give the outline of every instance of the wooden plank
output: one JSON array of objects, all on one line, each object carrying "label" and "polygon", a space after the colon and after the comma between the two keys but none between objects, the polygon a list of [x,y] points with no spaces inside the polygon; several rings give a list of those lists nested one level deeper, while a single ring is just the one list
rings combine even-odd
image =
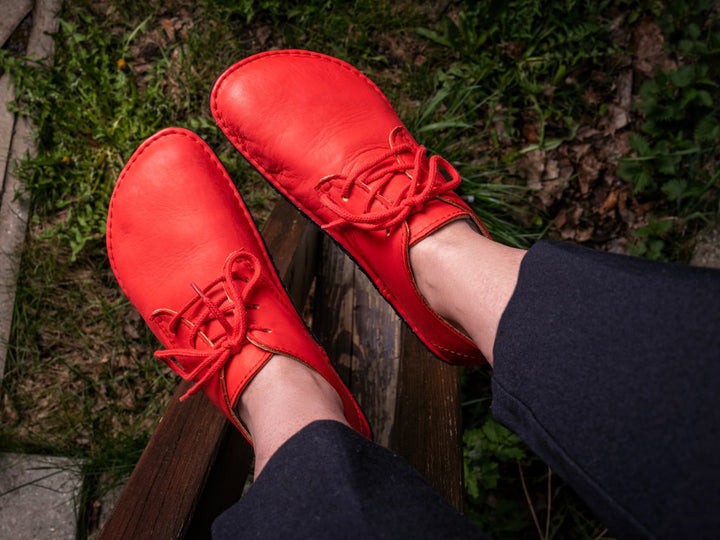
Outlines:
[{"label": "wooden plank", "polygon": [[226,432],[195,510],[184,537],[194,540],[211,540],[211,523],[240,498],[253,462],[253,450],[238,430],[230,426]]},{"label": "wooden plank", "polygon": [[[291,205],[286,200],[280,200],[275,206],[272,214],[263,230],[263,236],[277,270],[288,292],[290,299],[301,313],[315,276],[320,242],[320,231]],[[237,430],[230,428],[225,433],[222,444],[214,460],[210,474],[185,536],[194,540],[211,539],[211,522],[239,499],[254,458],[252,449]]]},{"label": "wooden plank", "polygon": [[441,361],[423,345],[406,324],[403,324],[403,344],[400,362],[399,384],[391,446],[395,451],[409,461],[449,502],[462,512],[464,491],[459,381],[459,371],[457,367]]},{"label": "wooden plank", "polygon": [[462,509],[463,490],[458,369],[438,359],[422,344],[352,261],[333,241],[326,239],[323,245],[323,255],[315,291],[315,310],[313,330],[368,418],[375,442],[392,449],[403,457],[414,467],[455,507]]},{"label": "wooden plank", "polygon": [[370,423],[374,440],[385,447],[389,446],[394,417],[397,380],[401,341],[400,320],[394,311],[352,260],[329,238],[324,239],[321,267],[315,291],[314,333],[327,352],[338,372],[355,397]]},{"label": "wooden plank", "polygon": [[[197,538],[208,532],[208,525],[216,515],[239,498],[251,464],[252,452],[248,444],[237,435],[231,425],[206,397],[199,395],[180,403],[178,398],[189,388],[189,383],[181,383],[124,490],[112,515],[99,537],[103,539],[150,538]],[[287,203],[282,200],[276,207],[264,230],[264,237],[279,274],[289,284],[295,305],[302,305],[310,287],[314,271],[318,231]],[[208,494],[215,479],[226,484],[222,494],[216,492],[213,500],[203,507],[193,522],[198,505],[209,479]],[[228,475],[227,463],[232,463],[232,482],[227,481]]]},{"label": "wooden plank", "polygon": [[313,311],[313,333],[325,350],[344,383],[349,387],[351,383],[353,358],[353,325],[355,301],[353,292],[354,286],[355,264],[327,239],[323,239],[321,251],[321,261],[316,284]]},{"label": "wooden plank", "polygon": [[270,253],[277,271],[289,295],[297,310],[301,313],[316,272],[318,262],[321,234],[320,230],[285,199],[280,199],[276,205],[263,230],[263,237]]},{"label": "wooden plank", "polygon": [[178,399],[191,386],[184,382],[179,387],[124,490],[110,519],[101,532],[100,539],[150,538],[183,538],[194,512],[200,494],[204,486],[221,441],[229,424],[221,413],[203,396],[196,396],[183,402]]}]

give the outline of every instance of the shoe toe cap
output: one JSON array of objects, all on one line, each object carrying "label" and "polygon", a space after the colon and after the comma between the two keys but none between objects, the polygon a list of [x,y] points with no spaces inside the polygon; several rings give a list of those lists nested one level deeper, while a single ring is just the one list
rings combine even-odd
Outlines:
[{"label": "shoe toe cap", "polygon": [[211,96],[211,107],[217,122],[229,138],[242,149],[251,162],[263,172],[274,173],[281,171],[292,182],[312,180],[313,184],[325,176],[344,172],[346,165],[368,150],[387,146],[387,138],[392,129],[402,124],[384,95],[368,78],[351,66],[337,59],[307,51],[288,50],[268,52],[248,58],[229,68],[216,82]]},{"label": "shoe toe cap", "polygon": [[124,291],[146,319],[158,308],[179,309],[192,295],[191,282],[202,284],[216,277],[228,254],[253,241],[241,227],[244,207],[224,169],[203,141],[189,131],[171,127],[156,134],[140,146],[121,173],[112,196],[107,223],[107,248],[113,269]]}]

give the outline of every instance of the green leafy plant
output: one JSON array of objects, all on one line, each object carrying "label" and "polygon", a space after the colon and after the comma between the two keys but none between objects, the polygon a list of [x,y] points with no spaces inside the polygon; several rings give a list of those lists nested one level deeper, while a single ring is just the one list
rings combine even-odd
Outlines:
[{"label": "green leafy plant", "polygon": [[[720,185],[716,154],[720,146],[720,87],[717,82],[720,71],[717,66],[720,55],[720,31],[717,14],[708,15],[710,3],[702,1],[669,3],[658,20],[671,40],[671,45],[681,60],[677,69],[661,72],[643,84],[636,107],[643,115],[642,134],[632,133],[629,141],[636,155],[622,159],[617,171],[619,175],[632,183],[634,192],[640,197],[661,198],[665,202],[655,208],[649,224],[635,232],[638,241],[632,253],[658,258],[674,258],[673,244],[665,241],[669,235],[682,232],[695,222],[704,223],[720,217]],[[676,218],[663,219],[663,215]]]},{"label": "green leafy plant", "polygon": [[[71,246],[73,259],[89,241],[101,239],[104,233],[106,208],[114,182],[132,148],[158,128],[169,117],[171,106],[160,91],[160,77],[153,79],[141,95],[126,62],[132,41],[143,28],[143,23],[125,36],[106,31],[81,17],[82,28],[79,23],[61,20],[56,42],[55,63],[46,64],[5,56],[2,64],[15,80],[20,93],[16,112],[31,116],[36,127],[39,152],[36,158],[21,162],[20,173],[32,195],[35,221],[53,216],[54,225],[46,229],[45,233],[59,236]],[[161,76],[162,66],[158,66],[155,73]]]},{"label": "green leafy plant", "polygon": [[638,157],[624,159],[618,170],[619,174],[632,182],[635,193],[641,193],[661,188],[671,201],[680,201],[685,198],[699,195],[698,187],[707,183],[708,178],[705,168],[707,155],[717,149],[720,136],[720,111],[716,103],[718,96],[717,84],[708,77],[709,66],[705,64],[683,66],[674,71],[658,73],[655,78],[645,83],[641,89],[638,107],[644,114],[645,121],[642,127],[645,136],[633,133],[630,138],[631,145]]},{"label": "green leafy plant", "polygon": [[648,225],[641,227],[635,231],[635,235],[638,240],[638,242],[630,247],[630,253],[637,256],[642,256],[653,259],[661,259],[667,243],[668,236],[672,229],[673,224],[673,220],[669,219],[665,219],[657,220],[651,219]]},{"label": "green leafy plant", "polygon": [[482,524],[485,532],[495,535],[499,533],[522,530],[529,527],[528,515],[522,499],[512,499],[502,494],[507,490],[508,484],[512,485],[515,475],[507,476],[508,470],[515,470],[516,463],[528,459],[528,450],[519,438],[494,420],[488,415],[482,425],[476,428],[466,429],[463,435],[465,468],[465,484],[468,495],[473,504],[472,515],[477,522]]},{"label": "green leafy plant", "polygon": [[[455,17],[446,17],[438,28],[419,27],[415,30],[422,36],[451,50],[453,54],[449,66],[436,71],[436,83],[446,95],[462,94],[467,87],[473,88],[472,99],[466,100],[471,111],[465,118],[466,122],[478,126],[493,137],[519,138],[523,122],[530,118],[537,126],[539,145],[553,144],[552,137],[565,137],[572,133],[574,120],[587,108],[581,97],[583,89],[577,82],[589,67],[596,62],[609,59],[616,51],[605,29],[601,14],[612,2],[576,2],[569,4],[545,3],[538,0],[516,0],[509,2],[462,3]],[[554,125],[565,125],[566,132],[546,133],[544,128],[550,119]],[[503,126],[502,132],[498,130],[498,120]]]},{"label": "green leafy plant", "polygon": [[499,464],[527,458],[527,450],[518,437],[495,421],[492,417],[488,417],[481,427],[466,430],[463,435],[465,463],[465,479],[468,492],[471,497],[478,499],[489,490],[497,488],[500,479]]}]

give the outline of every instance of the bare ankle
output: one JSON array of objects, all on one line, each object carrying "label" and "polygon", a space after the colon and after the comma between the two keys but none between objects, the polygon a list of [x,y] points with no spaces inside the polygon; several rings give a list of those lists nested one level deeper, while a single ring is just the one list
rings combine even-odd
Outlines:
[{"label": "bare ankle", "polygon": [[338,394],[321,375],[308,366],[294,359],[275,354],[247,386],[241,395],[236,408],[238,414],[250,432],[254,443],[256,456],[255,475],[257,476],[271,455],[288,439],[304,427],[317,420],[333,420],[348,424],[344,415],[342,402]]},{"label": "bare ankle", "polygon": [[458,251],[464,251],[468,245],[482,237],[467,221],[463,220],[450,223],[410,248],[410,260],[416,285],[430,307],[438,314],[457,326],[461,325],[455,318],[455,313],[448,293],[448,279],[453,277],[446,272],[453,266],[452,260]]},{"label": "bare ankle", "polygon": [[457,221],[444,227],[411,248],[410,259],[417,288],[433,310],[471,338],[491,364],[495,337],[500,318],[515,288],[521,262],[525,251],[497,243],[481,235],[466,221]]}]

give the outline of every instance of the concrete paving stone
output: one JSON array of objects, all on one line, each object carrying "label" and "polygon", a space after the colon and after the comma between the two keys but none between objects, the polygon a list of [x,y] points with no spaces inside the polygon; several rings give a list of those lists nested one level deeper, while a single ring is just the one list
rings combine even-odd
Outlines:
[{"label": "concrete paving stone", "polygon": [[75,505],[79,499],[82,484],[78,462],[67,458],[41,456],[21,454],[0,454],[0,538],[18,540],[54,540],[75,539],[77,524]]},{"label": "concrete paving stone", "polygon": [[0,17],[0,46],[5,44],[5,43],[25,17],[29,14],[33,7],[33,0],[0,0],[0,12],[2,12],[2,17]]},{"label": "concrete paving stone", "polygon": [[[33,155],[32,127],[28,119],[24,117],[16,121],[11,129],[12,138],[4,158],[0,160],[6,165],[0,172],[4,177],[2,184],[0,206],[0,381],[4,374],[8,340],[14,308],[16,281],[19,258],[27,228],[29,209],[29,195],[24,192],[22,183],[15,173],[12,164],[23,158],[27,154]],[[36,59],[51,60],[54,47],[53,35],[59,27],[58,15],[61,7],[61,0],[38,0],[34,3],[33,14],[33,23],[28,43],[28,54]],[[9,0],[0,0],[0,7],[4,8]],[[5,146],[0,146],[0,152],[5,152]],[[0,81],[0,84],[7,86],[7,81]],[[0,107],[7,107],[4,102]],[[16,193],[22,195],[15,198]]]},{"label": "concrete paving stone", "polygon": [[[24,191],[22,181],[9,166],[5,176],[3,195],[0,204],[0,381],[3,378],[7,353],[7,346],[14,310],[16,287],[16,281],[20,257],[29,218],[30,204],[30,195]],[[30,151],[32,134],[30,125],[26,118],[20,118],[17,122],[13,137],[9,160],[10,164],[21,158],[26,152]]]},{"label": "concrete paving stone", "polygon": [[126,484],[124,483],[110,490],[101,497],[97,503],[99,507],[99,512],[97,530],[91,537],[98,537],[104,526],[110,518],[124,490]]},{"label": "concrete paving stone", "polygon": [[716,268],[720,268],[720,225],[716,225],[701,232],[696,239],[697,243],[690,263],[696,266],[700,266]]},{"label": "concrete paving stone", "polygon": [[3,74],[0,78],[0,176],[0,200],[2,200],[4,183],[10,151],[15,120],[15,115],[8,110],[7,104],[13,101],[15,96],[14,87],[10,82],[10,78],[8,74]]}]

